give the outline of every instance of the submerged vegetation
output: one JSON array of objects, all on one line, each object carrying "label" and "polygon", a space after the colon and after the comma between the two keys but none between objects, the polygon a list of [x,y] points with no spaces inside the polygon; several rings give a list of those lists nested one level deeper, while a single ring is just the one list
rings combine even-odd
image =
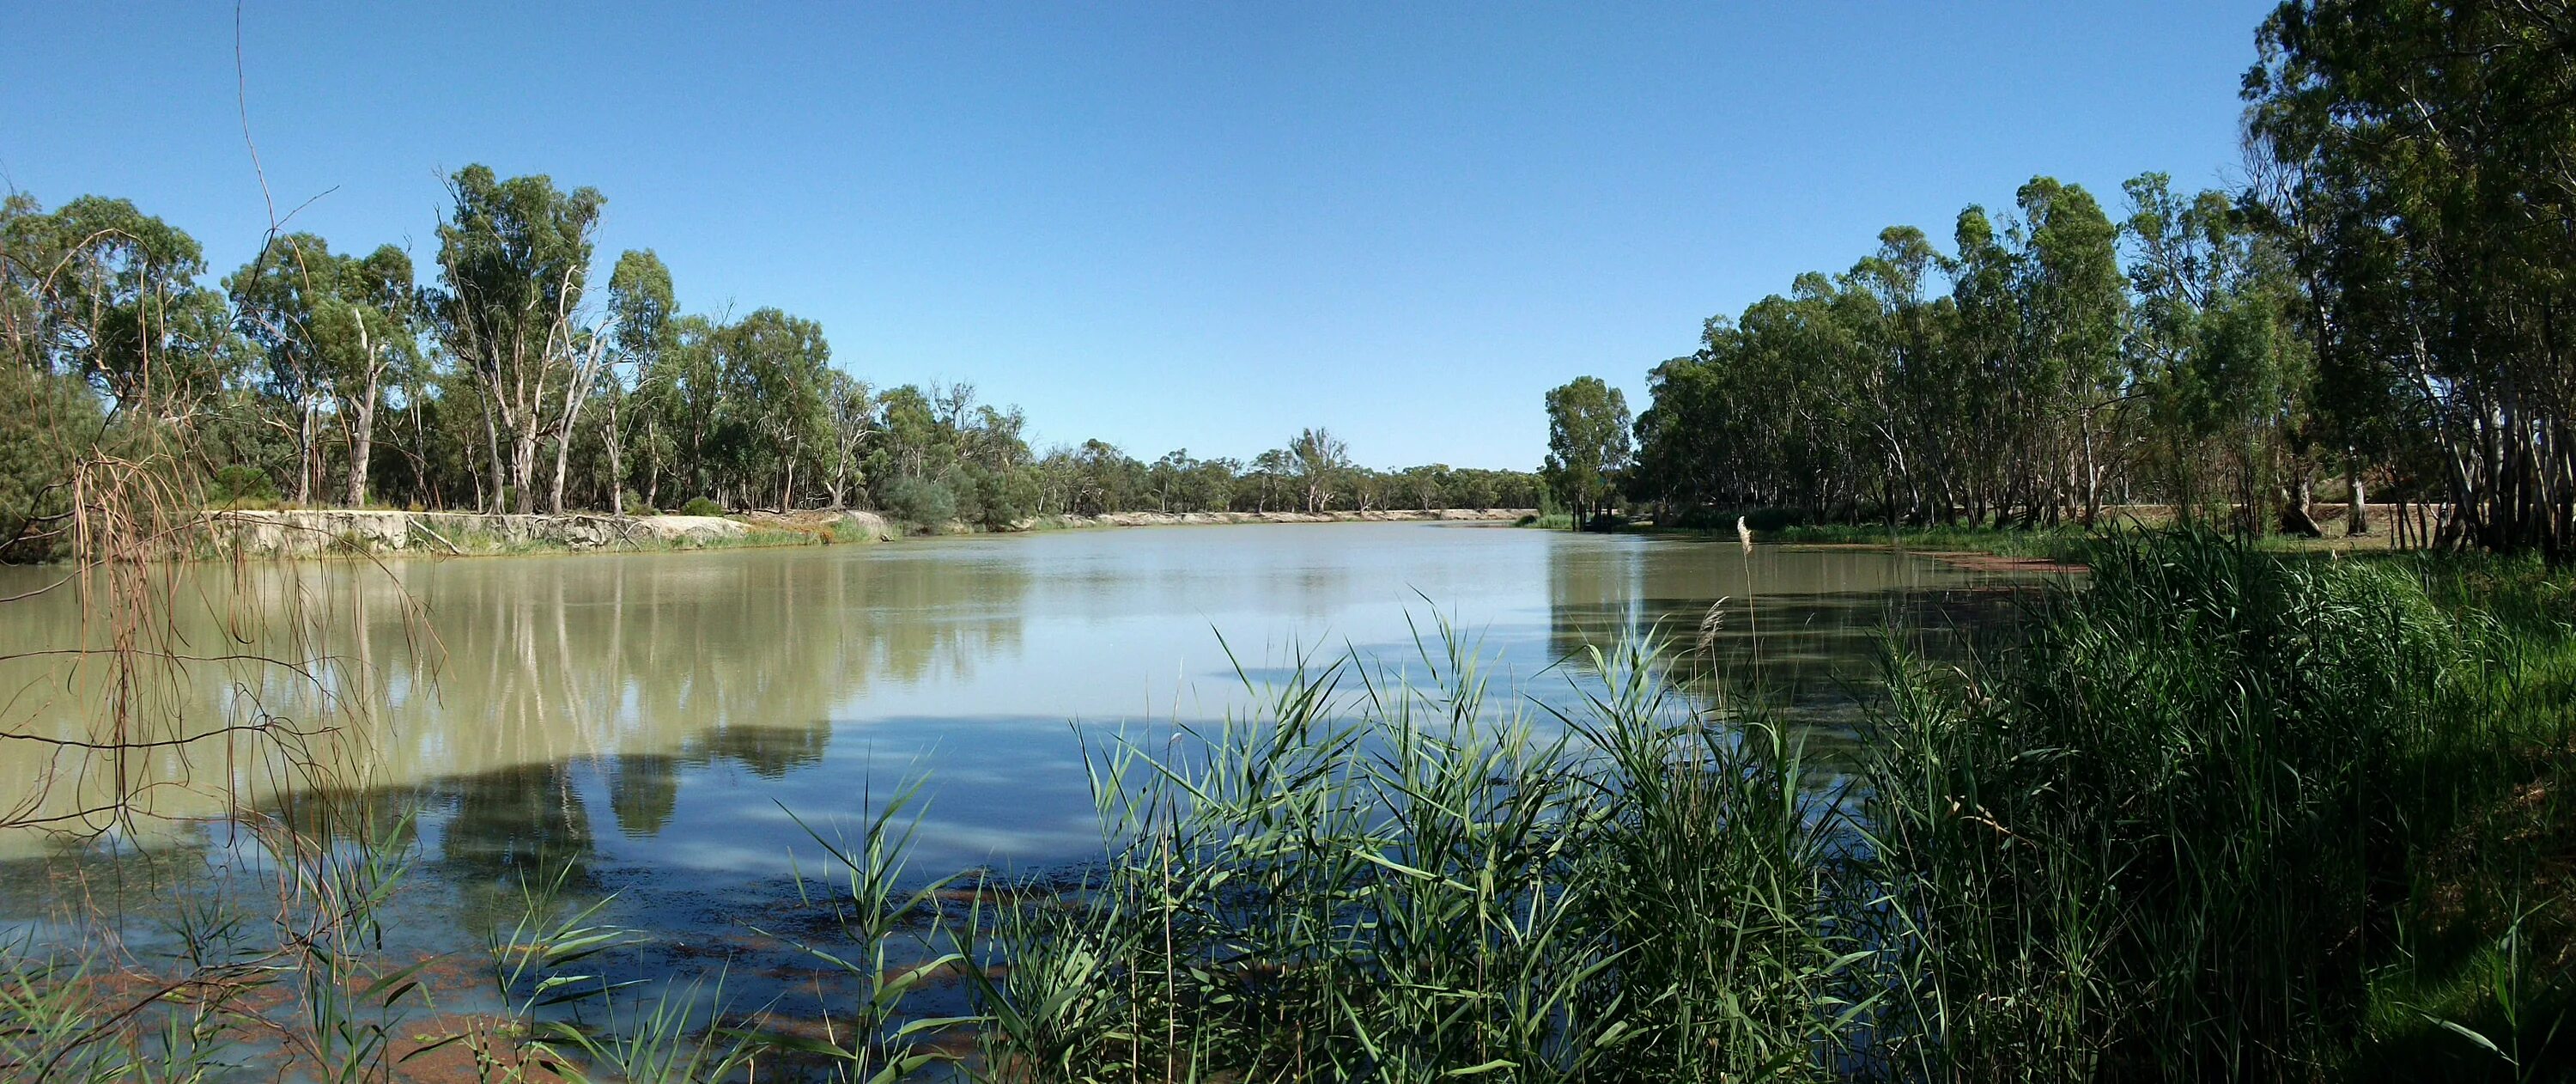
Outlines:
[{"label": "submerged vegetation", "polygon": [[[430,1028],[403,971],[345,938],[242,979],[295,992],[297,1039],[380,1080],[420,1047],[474,1049],[488,1080],[524,1064],[645,1081],[948,1072],[995,1080],[1783,1080],[2556,1079],[2576,1064],[2576,839],[2565,804],[2576,718],[2576,633],[2563,618],[2572,585],[2526,561],[2452,556],[2340,559],[2274,554],[2202,533],[2121,538],[2097,546],[2087,581],[2044,589],[2025,622],[1964,667],[1933,670],[1897,655],[1860,725],[1871,739],[1833,762],[1810,757],[1755,690],[1683,693],[1684,659],[1633,640],[1588,656],[1579,707],[1559,714],[1489,688],[1473,644],[1441,627],[1412,662],[1309,662],[1263,692],[1261,710],[1217,727],[1094,745],[1089,761],[1107,850],[1077,883],[922,878],[905,868],[907,793],[883,805],[805,892],[841,917],[800,945],[859,984],[827,1025],[785,1019],[773,1005],[723,1005],[721,975],[671,977],[660,995],[605,979],[625,934],[552,886],[492,937],[497,1008]],[[265,1038],[187,1039],[211,1011],[279,1020],[272,1000],[194,1001],[194,976],[122,1013],[86,964],[21,953],[8,984],[18,1021],[0,1065],[219,1066]],[[366,902],[402,867],[400,853],[279,843],[324,869],[298,899]],[[962,1004],[924,1004],[938,983],[962,984]]]}]

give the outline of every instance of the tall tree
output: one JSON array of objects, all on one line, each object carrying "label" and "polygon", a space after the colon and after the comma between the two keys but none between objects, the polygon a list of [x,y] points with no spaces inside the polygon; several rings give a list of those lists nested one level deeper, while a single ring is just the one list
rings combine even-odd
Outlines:
[{"label": "tall tree", "polygon": [[[672,344],[677,304],[669,270],[651,249],[621,253],[609,282],[610,306],[614,314],[614,362],[627,365],[639,381],[659,364]],[[622,459],[627,440],[619,424],[625,385],[612,368],[607,375],[607,414],[603,432],[609,467],[612,512],[625,513],[626,476]]]},{"label": "tall tree", "polygon": [[1287,448],[1294,469],[1304,489],[1307,512],[1322,512],[1328,504],[1337,480],[1351,465],[1347,443],[1334,436],[1328,429],[1317,427],[1302,430]]},{"label": "tall tree", "polygon": [[2045,486],[2034,482],[2034,492],[2055,489],[2039,511],[2050,516],[2070,503],[2078,505],[2087,525],[2098,515],[2108,459],[2118,445],[2114,413],[2127,396],[2120,349],[2127,301],[2117,250],[2118,232],[2096,200],[2081,187],[2041,176],[2022,186],[2016,197],[2025,218],[2026,257],[2021,261],[2024,346],[2031,361],[2023,372],[2032,383],[2028,391],[2054,455],[2033,461],[2062,463],[2062,471]]},{"label": "tall tree", "polygon": [[783,512],[794,507],[796,473],[801,461],[829,446],[826,398],[829,348],[819,324],[766,307],[725,328],[718,336],[728,398],[733,405],[733,461],[737,477],[745,482],[762,475],[776,482],[776,507]]},{"label": "tall tree", "polygon": [[107,394],[118,411],[183,416],[220,388],[238,362],[229,314],[220,295],[198,284],[206,269],[199,244],[183,231],[121,199],[85,195],[47,214],[31,199],[15,194],[0,204],[0,315],[5,315],[9,351],[24,365],[80,376]]},{"label": "tall tree", "polygon": [[1543,472],[1566,505],[1576,512],[1578,527],[1591,523],[1599,513],[1607,509],[1616,491],[1617,475],[1626,468],[1630,457],[1630,417],[1623,393],[1596,377],[1584,376],[1549,391],[1545,396],[1549,425],[1549,452]]},{"label": "tall tree", "polygon": [[[561,193],[543,174],[500,180],[488,166],[472,165],[457,172],[448,182],[453,206],[439,226],[442,285],[424,298],[441,342],[472,377],[483,402],[494,480],[490,499],[497,505],[505,487],[515,490],[517,511],[533,511],[539,448],[545,439],[559,435],[573,416],[581,370],[603,356],[606,339],[581,326],[587,277],[604,197],[589,187]],[[502,436],[508,436],[507,457],[502,456]]]},{"label": "tall tree", "polygon": [[417,296],[411,259],[399,248],[385,244],[364,257],[331,253],[322,237],[303,233],[280,236],[225,283],[246,333],[268,353],[272,385],[297,408],[298,500],[306,499],[323,473],[316,418],[326,408],[347,449],[345,500],[352,508],[365,505],[378,415],[387,388],[420,362]]},{"label": "tall tree", "polygon": [[2256,188],[2307,281],[2324,381],[2345,408],[2353,396],[2395,395],[2370,414],[2424,418],[2438,453],[2438,481],[2451,509],[2446,538],[2500,549],[2537,548],[2557,561],[2576,557],[2576,332],[2566,314],[2575,312],[2576,222],[2576,10],[2563,3],[2493,4],[2430,0],[2292,0],[2279,6],[2259,31],[2260,62],[2245,77],[2249,133],[2266,166]]}]

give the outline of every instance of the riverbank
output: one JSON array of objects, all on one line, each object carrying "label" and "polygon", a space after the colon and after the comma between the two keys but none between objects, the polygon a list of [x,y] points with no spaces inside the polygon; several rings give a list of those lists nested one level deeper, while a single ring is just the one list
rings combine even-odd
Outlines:
[{"label": "riverbank", "polygon": [[[200,548],[203,555],[290,558],[369,555],[412,552],[450,556],[483,556],[554,552],[683,550],[814,544],[837,540],[830,525],[771,523],[713,516],[667,515],[623,516],[585,513],[513,514],[336,509],[238,510],[210,511]],[[855,536],[884,532],[884,520],[869,514],[843,533]]]},{"label": "riverbank", "polygon": [[[203,555],[290,558],[406,553],[454,556],[485,556],[557,552],[702,550],[887,541],[910,537],[991,532],[953,523],[932,527],[895,521],[867,511],[752,512],[734,516],[664,515],[624,516],[584,512],[515,514],[339,509],[228,509],[209,512]],[[1020,521],[1007,532],[1133,527],[1378,522],[1512,522],[1535,513],[1526,509],[1443,509],[1306,512],[1137,512],[1039,517]]]}]

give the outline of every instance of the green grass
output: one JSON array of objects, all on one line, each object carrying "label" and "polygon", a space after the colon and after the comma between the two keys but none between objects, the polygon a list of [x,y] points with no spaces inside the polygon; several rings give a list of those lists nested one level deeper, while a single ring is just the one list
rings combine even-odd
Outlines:
[{"label": "green grass", "polygon": [[1985,552],[2005,556],[2080,561],[2099,537],[2079,527],[2037,528],[1948,527],[1900,528],[1892,532],[1886,526],[1794,525],[1758,534],[1758,541],[1800,545],[1894,545],[1913,550]]}]

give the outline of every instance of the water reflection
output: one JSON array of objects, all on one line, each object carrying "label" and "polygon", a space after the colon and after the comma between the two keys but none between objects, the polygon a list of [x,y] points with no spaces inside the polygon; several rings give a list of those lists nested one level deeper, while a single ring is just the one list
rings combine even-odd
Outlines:
[{"label": "water reflection", "polygon": [[2010,600],[2013,578],[1974,574],[1924,557],[1872,550],[1757,547],[1748,553],[1732,540],[1617,538],[1554,547],[1548,551],[1549,645],[1560,656],[1579,656],[1586,645],[1606,643],[1627,632],[1662,635],[1680,668],[1698,680],[1738,688],[1753,687],[1793,703],[1848,702],[1851,682],[1867,678],[1891,641],[1907,649],[1943,658],[1961,646],[1956,631],[1983,626]]},{"label": "water reflection", "polygon": [[[1152,529],[794,550],[261,567],[238,589],[223,577],[188,573],[207,606],[185,619],[198,642],[220,642],[219,611],[315,606],[333,636],[310,646],[250,639],[256,649],[297,648],[348,707],[335,792],[369,805],[378,824],[416,813],[425,876],[470,908],[505,902],[521,882],[566,871],[592,890],[634,888],[632,905],[679,910],[643,921],[698,925],[770,906],[800,855],[810,869],[819,849],[807,833],[851,830],[907,777],[927,776],[917,868],[933,874],[984,864],[1025,870],[1097,853],[1082,741],[1212,720],[1244,705],[1235,666],[1274,678],[1301,647],[1401,658],[1433,606],[1482,643],[1499,689],[1629,631],[1658,628],[1691,642],[1714,604],[1722,614],[1705,648],[1681,656],[1691,674],[1714,681],[1752,678],[1821,713],[1870,667],[1890,626],[1932,629],[1977,621],[2002,606],[1986,578],[1919,558],[1865,551],[1803,551],[1662,539],[1402,524]],[[203,758],[146,758],[128,769],[140,781],[188,779],[195,787],[165,794],[165,836],[131,843],[216,864],[228,789]],[[197,667],[169,677],[152,694],[204,716],[251,698],[281,713],[332,717],[314,686],[273,671],[245,676]],[[12,724],[77,734],[100,672],[24,659],[0,663],[0,679],[42,694],[5,699]],[[68,596],[15,606],[0,629],[0,654],[95,635]],[[233,775],[229,792],[293,818],[299,803],[255,775]],[[29,743],[0,743],[0,779],[30,778]],[[1570,695],[1561,669],[1525,690],[1543,698]],[[24,838],[0,840],[0,857],[42,850]],[[0,570],[5,595],[23,570]]]},{"label": "water reflection", "polygon": [[[184,605],[170,623],[179,644],[237,643],[237,652],[304,662],[304,673],[268,665],[195,663],[147,672],[141,703],[197,732],[259,711],[337,728],[321,751],[346,785],[400,790],[438,779],[490,775],[519,780],[571,759],[667,757],[677,769],[729,757],[768,779],[819,761],[831,736],[827,720],[874,684],[970,679],[982,660],[1016,653],[1030,570],[1014,563],[878,560],[813,550],[763,553],[519,559],[257,567],[238,585],[217,570],[185,570]],[[0,662],[8,727],[67,740],[91,730],[113,673],[101,661],[39,655]],[[245,786],[254,802],[271,798],[265,773],[224,774],[221,764],[258,762],[251,744],[211,742],[130,763],[128,786],[157,787],[148,811],[168,819],[219,815]],[[101,640],[76,596],[66,591],[10,606],[0,654]],[[100,804],[117,780],[94,765],[57,774],[45,794],[49,813]],[[60,758],[60,749],[24,741],[0,744],[0,777],[34,783]],[[290,634],[299,614],[331,632],[313,644]],[[0,854],[33,843],[0,839]]]}]

